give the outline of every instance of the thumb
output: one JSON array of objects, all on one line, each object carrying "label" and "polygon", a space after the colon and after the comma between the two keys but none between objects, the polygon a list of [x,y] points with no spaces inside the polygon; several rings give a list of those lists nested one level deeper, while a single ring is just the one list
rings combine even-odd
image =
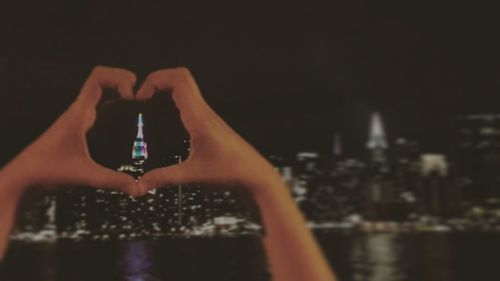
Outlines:
[{"label": "thumb", "polygon": [[87,174],[87,178],[86,183],[91,186],[99,188],[115,190],[123,192],[129,194],[133,196],[140,196],[145,194],[145,190],[143,186],[139,184],[133,177],[127,174],[120,172],[115,171],[111,169],[106,168],[95,163],[93,163],[89,170]]},{"label": "thumb", "polygon": [[187,162],[179,164],[161,168],[154,169],[148,172],[141,177],[140,182],[147,190],[149,190],[167,186],[194,183],[195,179],[192,172],[187,167]]}]

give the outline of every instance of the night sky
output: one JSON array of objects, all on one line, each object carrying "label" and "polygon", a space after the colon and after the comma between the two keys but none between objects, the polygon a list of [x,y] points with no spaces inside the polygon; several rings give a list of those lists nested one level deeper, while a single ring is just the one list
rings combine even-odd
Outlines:
[{"label": "night sky", "polygon": [[[288,154],[301,150],[330,151],[332,134],[338,131],[343,136],[346,155],[363,156],[370,112],[376,109],[382,113],[390,140],[402,136],[420,141],[424,151],[448,152],[452,115],[466,113],[500,112],[499,52],[500,48],[498,7],[476,1],[460,4],[455,1],[266,1],[122,1],[107,4],[95,1],[38,1],[36,5],[25,3],[2,3],[0,10],[0,90],[3,100],[0,104],[1,123],[0,158],[4,164],[52,123],[75,98],[82,83],[94,65],[107,65],[127,68],[139,74],[139,84],[148,72],[164,67],[187,66],[192,70],[207,100],[224,119],[265,154]],[[132,144],[128,140],[123,140],[127,148]]]}]

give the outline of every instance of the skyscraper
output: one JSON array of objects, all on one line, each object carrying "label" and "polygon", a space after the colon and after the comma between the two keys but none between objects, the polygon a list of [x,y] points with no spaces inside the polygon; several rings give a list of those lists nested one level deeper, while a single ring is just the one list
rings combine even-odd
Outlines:
[{"label": "skyscraper", "polygon": [[364,197],[365,212],[367,217],[378,219],[392,219],[394,220],[401,219],[403,212],[397,212],[400,208],[397,189],[393,178],[390,174],[389,164],[387,157],[387,150],[389,146],[387,140],[381,116],[377,111],[371,114],[368,140],[366,145],[370,154],[370,166],[367,172],[366,177]]},{"label": "skyscraper", "polygon": [[373,112],[370,120],[369,137],[367,144],[367,148],[372,151],[372,160],[377,161],[375,162],[381,161],[385,161],[385,150],[389,147],[387,142],[384,128],[381,116],[378,112]]},{"label": "skyscraper", "polygon": [[132,156],[133,166],[135,167],[134,176],[138,178],[144,174],[144,165],[145,161],[148,157],[147,143],[145,141],[143,132],[144,120],[141,112],[140,114],[139,112],[137,126],[138,128],[137,135],[133,144],[132,152]]},{"label": "skyscraper", "polygon": [[386,151],[388,148],[388,143],[386,139],[386,135],[381,116],[378,112],[374,112],[371,117],[370,124],[368,141],[367,143],[367,147],[370,151],[370,160],[373,166],[377,166],[379,168],[383,170],[387,170],[387,158]]},{"label": "skyscraper", "polygon": [[398,138],[392,148],[393,164],[393,171],[397,186],[400,192],[416,192],[416,187],[417,179],[420,178],[420,168],[421,164],[420,153],[420,147],[418,142],[414,140],[408,140],[404,138]]},{"label": "skyscraper", "polygon": [[459,214],[461,206],[460,193],[459,189],[453,181],[453,177],[450,175],[448,163],[445,156],[440,154],[423,154],[421,157],[421,177],[417,194],[419,199],[419,208],[421,213],[442,216],[451,216]]},{"label": "skyscraper", "polygon": [[500,114],[475,114],[469,115],[457,116],[454,121],[455,129],[454,139],[455,145],[455,149],[454,154],[459,174],[467,184],[464,188],[467,194],[466,198],[475,202],[473,203],[486,203],[491,200],[496,201],[500,198],[500,183],[498,179],[498,173],[500,170]]},{"label": "skyscraper", "polygon": [[135,159],[142,159],[144,160],[148,158],[147,145],[144,139],[143,128],[144,124],[144,120],[141,112],[138,116],[138,121],[137,125],[138,129],[136,138],[134,142],[132,153],[132,158]]}]

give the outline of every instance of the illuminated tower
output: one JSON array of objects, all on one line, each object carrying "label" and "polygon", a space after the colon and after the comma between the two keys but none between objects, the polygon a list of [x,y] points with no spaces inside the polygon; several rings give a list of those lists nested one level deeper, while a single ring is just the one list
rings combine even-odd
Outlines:
[{"label": "illuminated tower", "polygon": [[143,128],[144,122],[143,118],[142,113],[139,113],[137,126],[138,128],[137,135],[133,144],[132,155],[132,160],[135,168],[136,168],[138,177],[142,176],[144,172],[144,165],[145,161],[148,157],[147,145],[143,133]]},{"label": "illuminated tower", "polygon": [[386,151],[388,147],[388,143],[387,142],[384,128],[381,116],[378,112],[374,112],[371,117],[369,133],[369,138],[367,143],[367,147],[371,152],[371,161],[374,163],[386,163]]}]

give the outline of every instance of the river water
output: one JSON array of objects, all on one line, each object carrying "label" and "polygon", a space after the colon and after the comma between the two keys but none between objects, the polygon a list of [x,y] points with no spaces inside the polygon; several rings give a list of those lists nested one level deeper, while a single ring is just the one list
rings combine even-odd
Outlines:
[{"label": "river water", "polygon": [[[250,281],[258,281],[271,280],[267,268],[264,253],[259,239],[254,237],[239,237],[235,238],[167,238],[156,240],[101,242],[82,242],[60,241],[56,243],[35,243],[13,242],[0,269],[0,280],[5,281],[115,281],[223,281],[227,280]],[[470,233],[381,234],[356,234],[322,233],[317,235],[327,257],[342,281],[496,281],[500,280],[500,234]]]}]

